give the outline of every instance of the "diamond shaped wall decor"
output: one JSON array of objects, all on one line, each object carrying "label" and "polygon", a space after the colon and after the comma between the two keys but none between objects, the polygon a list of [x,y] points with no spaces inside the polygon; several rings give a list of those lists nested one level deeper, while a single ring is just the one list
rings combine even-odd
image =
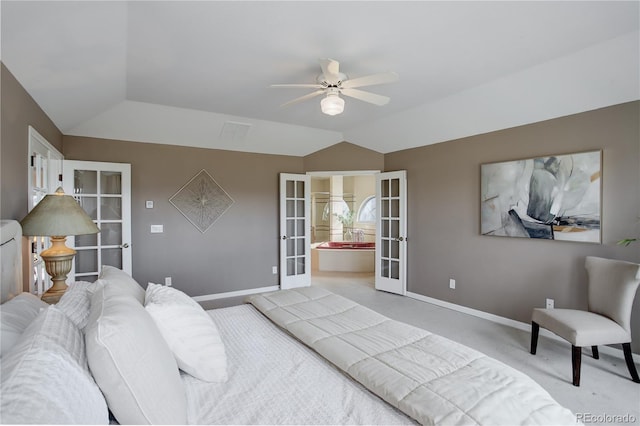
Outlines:
[{"label": "diamond shaped wall decor", "polygon": [[218,183],[203,169],[189,181],[168,200],[202,233],[206,232],[230,207],[235,202]]}]

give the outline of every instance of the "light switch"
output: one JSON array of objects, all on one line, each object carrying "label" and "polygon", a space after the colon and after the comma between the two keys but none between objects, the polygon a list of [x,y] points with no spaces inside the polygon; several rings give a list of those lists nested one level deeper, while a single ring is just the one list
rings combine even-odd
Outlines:
[{"label": "light switch", "polygon": [[146,203],[146,208],[149,209],[153,209],[154,205],[154,202],[151,200],[147,200]]},{"label": "light switch", "polygon": [[163,233],[163,225],[151,225],[150,230],[151,233]]}]

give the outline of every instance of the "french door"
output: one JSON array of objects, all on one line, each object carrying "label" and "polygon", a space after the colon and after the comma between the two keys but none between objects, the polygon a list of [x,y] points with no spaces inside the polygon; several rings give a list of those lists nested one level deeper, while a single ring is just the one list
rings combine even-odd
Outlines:
[{"label": "french door", "polygon": [[67,238],[68,245],[77,251],[68,281],[96,281],[103,265],[110,265],[121,269],[130,274],[132,273],[131,254],[131,175],[130,164],[64,160],[63,187],[67,195],[72,195],[100,229],[100,233],[91,235],[83,235]]},{"label": "french door", "polygon": [[[64,156],[30,125],[28,129],[29,153],[29,164],[28,185],[29,189],[28,208],[30,212],[47,194],[54,193],[61,184],[63,157]],[[46,270],[45,265],[40,253],[49,247],[49,238],[40,236],[29,237],[31,245],[29,261],[29,291],[40,296],[52,286],[51,280]]]},{"label": "french door", "polygon": [[375,280],[375,289],[403,295],[406,295],[406,252],[407,248],[406,225],[406,170],[381,173],[376,175],[376,192],[377,206],[376,241]]},{"label": "french door", "polygon": [[281,289],[310,286],[311,282],[310,243],[311,226],[310,219],[311,211],[310,204],[310,175],[289,174],[281,173],[280,178],[280,285]]}]

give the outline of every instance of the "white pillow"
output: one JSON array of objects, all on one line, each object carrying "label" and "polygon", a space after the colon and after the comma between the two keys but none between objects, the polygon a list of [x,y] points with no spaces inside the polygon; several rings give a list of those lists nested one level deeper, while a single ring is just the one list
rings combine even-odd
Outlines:
[{"label": "white pillow", "polygon": [[[145,292],[144,288],[140,286],[140,284],[127,273],[115,267],[107,265],[103,265],[98,281],[102,281],[102,284],[107,284],[118,288],[118,291],[133,296],[138,300],[140,304],[144,304]],[[101,284],[96,282],[95,289]]]},{"label": "white pillow", "polygon": [[97,287],[91,298],[91,311],[85,335],[89,365],[96,381],[106,398],[111,411],[120,424],[186,424],[187,418],[186,397],[176,362],[152,319],[138,300],[129,293],[120,293],[108,283]]},{"label": "white pillow", "polygon": [[0,357],[9,351],[16,343],[24,331],[37,316],[41,309],[48,307],[49,305],[41,300],[36,296],[26,292],[16,295],[10,300],[0,305]]},{"label": "white pillow", "polygon": [[41,313],[24,332],[13,349],[3,357],[1,369],[2,381],[0,392],[2,420],[3,424],[107,424],[109,419],[106,401],[89,372],[88,368],[83,334],[68,317],[54,306],[50,306]]},{"label": "white pillow", "polygon": [[82,330],[87,324],[90,311],[90,294],[88,290],[92,283],[79,281],[69,284],[68,288],[55,306],[60,310],[79,328]]},{"label": "white pillow", "polygon": [[171,287],[167,287],[157,284],[149,283],[146,291],[145,302],[145,308],[154,320],[162,335],[168,344],[180,368],[185,372],[201,380],[209,382],[225,382],[227,378],[227,360],[224,345],[218,329],[213,320],[198,303],[184,293]]}]

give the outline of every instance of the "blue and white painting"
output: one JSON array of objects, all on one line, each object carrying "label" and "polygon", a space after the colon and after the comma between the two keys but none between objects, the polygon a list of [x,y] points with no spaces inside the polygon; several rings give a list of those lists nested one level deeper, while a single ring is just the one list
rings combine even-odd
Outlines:
[{"label": "blue and white painting", "polygon": [[481,165],[481,234],[487,235],[601,243],[601,151],[588,152],[535,158],[531,159],[485,164]]}]

